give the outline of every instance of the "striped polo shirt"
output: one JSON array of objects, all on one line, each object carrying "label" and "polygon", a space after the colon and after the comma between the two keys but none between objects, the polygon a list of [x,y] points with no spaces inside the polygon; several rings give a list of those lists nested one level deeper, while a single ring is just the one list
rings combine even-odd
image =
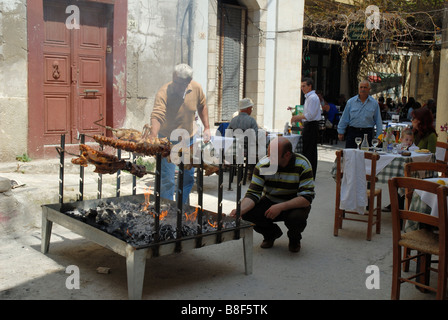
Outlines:
[{"label": "striped polo shirt", "polygon": [[279,167],[276,173],[271,175],[260,175],[260,168],[266,167],[270,167],[270,161],[267,156],[261,159],[257,164],[254,170],[251,183],[246,193],[245,197],[252,199],[256,204],[263,195],[272,201],[276,203],[284,202],[292,199],[298,196],[303,196],[311,203],[315,197],[314,182],[311,164],[303,155],[295,153],[286,167],[282,168]]}]

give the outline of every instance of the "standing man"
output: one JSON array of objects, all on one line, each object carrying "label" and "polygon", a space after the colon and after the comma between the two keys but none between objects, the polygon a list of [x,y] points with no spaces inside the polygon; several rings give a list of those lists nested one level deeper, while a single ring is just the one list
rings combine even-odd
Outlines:
[{"label": "standing man", "polygon": [[364,134],[368,135],[369,146],[371,142],[374,132],[374,126],[376,125],[377,134],[382,131],[382,121],[380,108],[377,101],[373,97],[369,95],[370,91],[370,85],[367,80],[363,80],[359,84],[358,90],[359,94],[348,100],[338,126],[338,137],[342,142],[345,133],[346,144],[345,148],[357,148],[355,141],[356,137],[364,138]]},{"label": "standing man", "polygon": [[[283,136],[272,140],[268,148],[268,155],[260,160],[255,167],[251,183],[241,204],[241,218],[255,224],[254,230],[265,236],[260,248],[271,248],[275,240],[283,234],[280,227],[273,222],[284,221],[288,229],[289,247],[290,252],[300,252],[302,235],[307,224],[307,220],[315,194],[314,189],[314,182],[310,163],[303,155],[294,153],[290,141]],[[262,170],[272,165],[277,165],[278,169],[275,174],[261,175]],[[278,153],[271,153],[271,147],[275,143],[278,147]],[[236,216],[235,208],[229,215]]]},{"label": "standing man", "polygon": [[[193,69],[188,65],[184,64],[180,64],[174,67],[173,80],[161,87],[156,95],[154,105],[153,111],[151,115],[151,130],[150,137],[166,137],[169,139],[173,130],[178,129],[183,129],[188,132],[190,139],[190,145],[192,144],[197,130],[197,126],[195,120],[195,113],[197,112],[203,124],[204,128],[203,137],[207,143],[210,139],[210,132],[208,112],[205,95],[200,84],[192,80],[193,74]],[[163,157],[161,172],[161,197],[172,200],[175,189],[175,164],[169,162]],[[194,168],[184,171],[184,181],[182,193],[182,200],[184,204],[188,203],[189,195],[194,184]],[[175,145],[179,141],[170,141]]]},{"label": "standing man", "polygon": [[304,78],[301,83],[301,90],[305,95],[304,114],[293,116],[291,119],[291,123],[297,122],[299,121],[303,123],[304,127],[302,134],[303,144],[303,150],[302,154],[309,160],[312,166],[314,179],[316,178],[318,157],[317,148],[319,133],[319,128],[318,124],[321,119],[321,106],[319,98],[313,89],[313,80],[309,78]]}]

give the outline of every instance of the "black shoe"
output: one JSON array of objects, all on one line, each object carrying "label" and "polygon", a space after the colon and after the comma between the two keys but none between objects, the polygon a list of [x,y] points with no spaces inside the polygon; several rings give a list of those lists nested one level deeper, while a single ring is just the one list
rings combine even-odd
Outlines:
[{"label": "black shoe", "polygon": [[290,241],[289,244],[288,248],[290,252],[297,253],[300,251],[301,247],[301,243],[299,242]]},{"label": "black shoe", "polygon": [[279,231],[272,239],[267,239],[265,238],[261,244],[260,247],[264,249],[272,248],[274,243],[277,238],[282,237],[280,236],[284,233],[280,230]]},{"label": "black shoe", "polygon": [[391,205],[390,204],[387,206],[382,208],[382,211],[385,212],[391,212]]}]

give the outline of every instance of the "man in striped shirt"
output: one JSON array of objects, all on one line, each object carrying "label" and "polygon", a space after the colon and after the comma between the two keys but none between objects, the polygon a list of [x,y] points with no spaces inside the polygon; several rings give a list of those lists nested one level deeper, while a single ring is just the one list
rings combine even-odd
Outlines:
[{"label": "man in striped shirt", "polygon": [[[280,227],[273,222],[284,221],[288,229],[289,247],[290,252],[299,252],[301,247],[301,234],[305,229],[312,202],[315,196],[314,187],[313,171],[309,160],[300,154],[293,153],[291,143],[285,137],[279,137],[271,142],[268,148],[268,156],[261,159],[255,167],[251,183],[241,204],[241,214],[242,218],[255,224],[254,230],[262,234],[264,238],[261,248],[271,248],[275,240],[283,234]],[[278,172],[271,174],[263,174],[267,167],[278,165]],[[278,154],[271,154],[271,148],[274,144],[278,144]],[[236,209],[231,212],[231,216],[236,216]]]}]

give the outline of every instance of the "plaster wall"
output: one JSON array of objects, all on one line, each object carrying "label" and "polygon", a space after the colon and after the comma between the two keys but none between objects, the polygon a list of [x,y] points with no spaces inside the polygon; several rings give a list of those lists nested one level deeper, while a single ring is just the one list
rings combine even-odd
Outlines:
[{"label": "plaster wall", "polygon": [[26,0],[2,0],[0,3],[0,138],[0,161],[14,161],[16,156],[21,155],[27,152],[27,126],[28,122],[27,103],[27,54],[26,21]]},{"label": "plaster wall", "polygon": [[171,0],[129,0],[128,5],[127,58],[127,112],[125,126],[141,130],[145,123],[149,123],[155,96],[161,86],[172,79],[172,72],[175,65],[179,63],[188,63],[194,68],[194,79],[200,83],[206,92],[207,78],[207,65],[204,58],[207,52],[208,0],[191,0],[187,1]]}]

